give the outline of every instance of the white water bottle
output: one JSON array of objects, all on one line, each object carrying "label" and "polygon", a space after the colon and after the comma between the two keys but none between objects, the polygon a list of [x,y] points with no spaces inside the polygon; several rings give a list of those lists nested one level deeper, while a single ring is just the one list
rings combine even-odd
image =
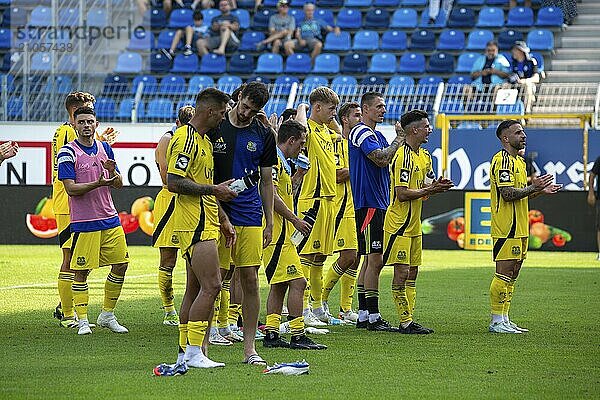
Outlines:
[{"label": "white water bottle", "polygon": [[258,171],[252,171],[245,176],[236,180],[229,185],[229,189],[239,194],[241,192],[249,188],[256,186],[260,178],[260,175]]},{"label": "white water bottle", "polygon": [[[313,207],[306,212],[304,217],[303,220],[312,226],[313,226],[316,220],[317,214],[317,212]],[[294,246],[299,246],[302,241],[304,240],[305,236],[300,231],[296,230],[295,231],[291,236],[290,238]]]}]

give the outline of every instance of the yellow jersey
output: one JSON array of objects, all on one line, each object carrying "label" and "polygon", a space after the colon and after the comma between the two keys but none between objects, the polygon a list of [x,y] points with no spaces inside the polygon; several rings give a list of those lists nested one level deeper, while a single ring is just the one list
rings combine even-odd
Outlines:
[{"label": "yellow jersey", "polygon": [[52,139],[51,155],[52,175],[52,182],[53,190],[52,194],[54,214],[64,214],[69,215],[70,211],[68,197],[63,183],[58,178],[58,170],[57,155],[60,149],[65,145],[73,141],[77,138],[76,130],[67,122],[57,128]]},{"label": "yellow jersey", "polygon": [[303,200],[308,199],[328,197],[333,198],[336,193],[336,168],[334,147],[333,143],[337,134],[333,133],[325,124],[319,124],[308,118],[308,133],[305,148],[310,164],[310,168],[304,177],[300,191],[299,199]]},{"label": "yellow jersey", "polygon": [[[355,218],[354,206],[351,188],[349,179],[340,183],[336,183],[336,195],[334,199],[334,205],[338,218]],[[349,168],[348,145],[348,139],[342,139],[342,140],[334,142],[334,146],[336,166],[336,170],[339,169]]]},{"label": "yellow jersey", "polygon": [[494,155],[491,162],[490,171],[491,215],[491,236],[495,238],[520,238],[529,236],[528,221],[528,197],[511,202],[505,202],[500,193],[499,187],[513,187],[521,190],[527,186],[527,179],[526,164],[524,158],[518,155],[513,156],[503,149]]},{"label": "yellow jersey", "polygon": [[[294,209],[292,183],[291,176],[287,171],[280,157],[277,157],[277,165],[273,167],[273,182],[276,187],[277,194],[292,213]],[[294,229],[293,225],[282,216],[275,211],[273,221],[273,240],[272,244],[277,244],[280,240],[284,243],[288,243]],[[281,235],[284,229],[285,226],[285,231],[283,236]]]},{"label": "yellow jersey", "polygon": [[[168,165],[167,173],[190,179],[198,184],[213,185],[214,168],[212,144],[208,136],[199,134],[193,126],[186,124],[177,129],[174,133],[168,147],[166,156]],[[218,210],[216,199],[213,195],[206,195],[200,196],[196,195],[176,194],[173,231],[194,231],[198,237],[204,230],[219,229]]]},{"label": "yellow jersey", "polygon": [[432,162],[430,154],[426,149],[419,147],[417,152],[413,151],[406,143],[399,148],[394,156],[391,166],[391,183],[390,194],[391,204],[386,213],[384,224],[384,231],[393,234],[410,237],[420,236],[422,234],[421,227],[421,222],[422,198],[406,201],[400,201],[396,196],[395,187],[406,187],[410,189],[421,189],[424,185],[425,179],[432,169]]}]

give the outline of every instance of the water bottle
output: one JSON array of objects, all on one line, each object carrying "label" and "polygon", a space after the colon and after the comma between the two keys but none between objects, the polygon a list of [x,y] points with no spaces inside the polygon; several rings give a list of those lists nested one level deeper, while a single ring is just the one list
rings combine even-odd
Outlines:
[{"label": "water bottle", "polygon": [[229,189],[239,194],[241,192],[252,187],[256,186],[260,178],[260,175],[258,171],[251,171],[245,176],[236,180],[229,185]]},{"label": "water bottle", "polygon": [[[317,212],[313,207],[306,212],[304,217],[303,220],[312,226],[313,226],[316,220],[317,214]],[[302,241],[305,237],[300,231],[296,230],[291,236],[290,238],[294,246],[298,246]]]}]

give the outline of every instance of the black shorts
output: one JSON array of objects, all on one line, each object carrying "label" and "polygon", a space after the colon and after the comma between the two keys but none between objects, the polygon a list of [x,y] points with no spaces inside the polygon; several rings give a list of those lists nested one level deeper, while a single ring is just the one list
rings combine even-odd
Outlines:
[{"label": "black shorts", "polygon": [[596,227],[599,232],[600,230],[600,199],[597,199],[596,202]]},{"label": "black shorts", "polygon": [[355,211],[358,245],[358,255],[366,255],[374,253],[383,253],[383,232],[384,220],[386,211],[381,209],[371,208],[360,208]]}]

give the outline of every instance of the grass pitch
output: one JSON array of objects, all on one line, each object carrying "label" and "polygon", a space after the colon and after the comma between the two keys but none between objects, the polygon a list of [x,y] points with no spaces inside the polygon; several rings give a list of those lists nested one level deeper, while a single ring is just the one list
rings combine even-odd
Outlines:
[{"label": "grass pitch", "polygon": [[[191,370],[185,377],[159,378],[151,376],[152,367],[162,362],[174,362],[178,328],[162,326],[162,313],[156,280],[158,252],[150,247],[130,247],[131,262],[117,311],[118,318],[131,332],[121,336],[97,327],[91,336],[79,337],[74,330],[59,328],[51,316],[58,299],[55,280],[60,262],[60,252],[56,246],[0,246],[0,301],[3,374],[0,380],[0,398],[192,398],[301,398],[305,399],[360,398],[597,398],[600,392],[600,295],[600,264],[592,253],[554,253],[530,252],[517,284],[510,317],[532,331],[522,335],[495,335],[487,333],[489,307],[488,290],[494,267],[487,252],[426,251],[417,286],[417,321],[435,329],[435,335],[411,336],[389,333],[368,333],[350,326],[332,327],[329,335],[316,337],[330,348],[317,352],[256,348],[269,363],[292,361],[305,358],[311,365],[310,375],[295,377],[261,375],[261,368],[241,365],[242,349],[240,343],[227,348],[210,347],[210,358],[227,363],[223,370]],[[94,320],[100,309],[107,270],[93,272],[90,278],[90,320]],[[390,292],[391,270],[385,269],[381,281],[381,310],[385,318],[398,323]],[[183,265],[179,263],[174,277],[177,302],[181,300],[184,278]],[[261,270],[263,305],[261,316],[263,322],[267,286]],[[330,297],[332,310],[337,309],[339,292],[337,287]]]}]

